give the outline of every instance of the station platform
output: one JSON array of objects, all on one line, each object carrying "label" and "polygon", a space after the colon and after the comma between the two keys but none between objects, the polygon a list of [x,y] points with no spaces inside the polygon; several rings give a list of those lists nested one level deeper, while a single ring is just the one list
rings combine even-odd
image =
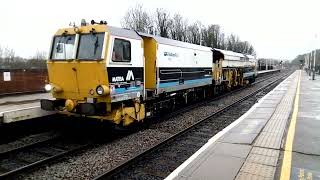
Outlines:
[{"label": "station platform", "polygon": [[222,180],[279,179],[283,180],[294,179],[320,179],[320,76],[316,76],[316,80],[311,80],[307,73],[301,70],[297,70],[274,89],[261,99],[247,112],[234,122],[213,137],[201,148],[168,176],[166,180],[191,179],[217,179]]},{"label": "station platform", "polygon": [[274,72],[278,72],[281,70],[279,69],[273,69],[271,70],[265,70],[259,71],[257,72],[258,76],[261,75],[270,73]]},{"label": "station platform", "polygon": [[0,124],[5,123],[10,123],[28,119],[45,116],[48,115],[55,113],[53,112],[49,112],[41,110],[40,105],[40,99],[50,99],[53,97],[48,93],[35,93],[37,94],[32,94],[22,95],[12,96],[0,97]]}]

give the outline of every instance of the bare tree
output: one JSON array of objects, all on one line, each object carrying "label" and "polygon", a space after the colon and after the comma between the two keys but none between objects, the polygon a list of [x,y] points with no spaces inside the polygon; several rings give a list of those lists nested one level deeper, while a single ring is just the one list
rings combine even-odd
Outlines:
[{"label": "bare tree", "polygon": [[203,40],[203,44],[209,47],[215,48],[224,49],[226,48],[225,41],[225,36],[223,32],[221,31],[221,27],[218,25],[209,25],[208,27],[203,29],[203,34],[202,32]]},{"label": "bare tree", "polygon": [[47,53],[44,51],[37,51],[34,56],[33,56],[29,58],[23,58],[19,56],[16,55],[14,50],[8,47],[2,48],[1,46],[0,48],[0,69],[45,69],[46,67],[46,61]]},{"label": "bare tree", "polygon": [[213,41],[213,46],[211,47],[219,48],[220,44],[219,40],[220,34],[220,26],[218,25],[212,25],[210,26],[209,27],[209,31],[212,35]]},{"label": "bare tree", "polygon": [[169,19],[168,23],[169,33],[169,38],[176,40],[177,39],[176,35],[177,37],[175,29],[174,20],[173,19]]},{"label": "bare tree", "polygon": [[[188,28],[189,24],[188,26],[188,21],[189,20],[185,19],[182,24],[182,28],[181,39],[182,41],[187,42],[188,40],[188,38],[187,35],[188,37],[187,32]],[[179,38],[181,37],[179,35],[178,38],[180,40]]]},{"label": "bare tree", "polygon": [[46,60],[47,58],[47,53],[44,51],[37,51],[36,53],[32,58],[32,59],[37,60]]},{"label": "bare tree", "polygon": [[128,10],[122,20],[121,25],[122,27],[132,29],[141,32],[148,33],[152,30],[151,34],[152,32],[153,34],[153,27],[152,29],[153,23],[151,17],[143,7],[142,5],[138,4],[133,8],[128,9]]},{"label": "bare tree", "polygon": [[209,38],[208,28],[206,27],[204,27],[201,32],[202,34],[201,33],[202,37],[202,45],[209,47],[211,47],[212,42],[211,44],[211,38]]},{"label": "bare tree", "polygon": [[200,41],[201,35],[200,37],[201,28],[201,24],[200,22],[197,22],[193,23],[194,24],[188,26],[187,31],[187,42],[200,45]]},{"label": "bare tree", "polygon": [[25,61],[25,64],[26,68],[31,69],[44,69],[46,68],[46,64],[47,54],[45,51],[37,51],[34,56],[29,59]]},{"label": "bare tree", "polygon": [[134,8],[130,8],[126,13],[121,23],[123,27],[133,29],[137,31],[143,32],[177,40],[197,44],[199,44],[214,48],[229,50],[246,54],[255,54],[255,51],[253,47],[249,42],[245,41],[241,41],[238,35],[232,34],[226,37],[220,25],[212,24],[206,27],[203,26],[200,21],[198,21],[190,25],[187,20],[183,18],[180,14],[175,13],[171,19],[169,12],[164,9],[156,9],[156,12],[152,16],[138,3]]},{"label": "bare tree", "polygon": [[232,34],[228,36],[227,39],[227,50],[238,52],[238,44],[240,40],[239,41],[239,37],[233,34]]},{"label": "bare tree", "polygon": [[170,16],[168,12],[166,10],[157,8],[155,18],[155,22],[158,32],[161,37],[165,37],[168,38],[169,36],[169,29],[170,23],[173,23],[170,20]]},{"label": "bare tree", "polygon": [[210,26],[206,28],[203,28],[202,33],[203,45],[207,46],[208,47],[214,47],[214,39],[212,31],[212,27]]},{"label": "bare tree", "polygon": [[227,50],[229,50],[240,53],[246,54],[255,55],[255,51],[252,45],[247,41],[241,41],[237,35],[231,34],[227,39]]},{"label": "bare tree", "polygon": [[253,46],[250,44],[248,50],[248,52],[247,53],[251,55],[256,55],[256,53]]},{"label": "bare tree", "polygon": [[173,18],[169,20],[170,34],[170,38],[175,39],[173,40],[185,41],[186,37],[186,27],[187,21],[183,19],[183,17],[179,14],[174,14]]},{"label": "bare tree", "polygon": [[236,50],[238,52],[246,52],[247,46],[247,42],[246,41],[244,42],[240,41],[235,44]]},{"label": "bare tree", "polygon": [[3,58],[5,62],[10,63],[8,62],[13,62],[15,57],[15,51],[12,49],[8,47],[5,47],[3,51]]},{"label": "bare tree", "polygon": [[220,42],[218,44],[220,45],[216,48],[219,48],[225,50],[227,46],[226,43],[225,39],[225,35],[222,31],[218,40]]}]

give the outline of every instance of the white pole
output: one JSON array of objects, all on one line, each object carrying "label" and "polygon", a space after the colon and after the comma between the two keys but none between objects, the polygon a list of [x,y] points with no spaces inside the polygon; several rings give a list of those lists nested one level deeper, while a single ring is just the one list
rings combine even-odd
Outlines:
[{"label": "white pole", "polygon": [[305,60],[305,68],[307,71],[307,67],[306,67],[308,63],[307,55],[304,56]]},{"label": "white pole", "polygon": [[313,61],[313,75],[312,80],[315,80],[315,74],[316,66],[315,68],[316,64],[316,55],[317,51],[316,53],[317,49],[317,34],[315,34],[315,46],[316,44],[315,49]]},{"label": "white pole", "polygon": [[309,73],[309,76],[311,76],[311,69],[312,71],[311,63],[311,53],[309,53],[308,56],[308,60],[309,66],[308,64],[309,68],[308,66]]},{"label": "white pole", "polygon": [[268,64],[267,66],[268,62],[268,60],[267,58],[265,62],[266,68],[264,69],[268,70]]},{"label": "white pole", "polygon": [[202,46],[202,38],[201,27],[200,30],[200,46]]},{"label": "white pole", "polygon": [[313,75],[312,80],[315,80],[315,69],[316,55],[316,49],[314,53],[314,57],[313,60],[314,58],[313,63]]},{"label": "white pole", "polygon": [[306,54],[306,64],[305,62],[306,69],[307,74],[308,72],[308,54]]}]

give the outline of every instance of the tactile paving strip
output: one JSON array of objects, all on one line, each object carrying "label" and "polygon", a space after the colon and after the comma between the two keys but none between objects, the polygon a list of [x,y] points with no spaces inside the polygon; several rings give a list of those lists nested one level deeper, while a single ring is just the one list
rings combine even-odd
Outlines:
[{"label": "tactile paving strip", "polygon": [[273,179],[276,169],[278,158],[280,151],[278,150],[269,149],[265,148],[253,147],[244,164],[240,170],[236,178],[237,180],[258,179]]},{"label": "tactile paving strip", "polygon": [[280,152],[281,151],[270,149],[265,148],[253,147],[250,153],[261,155],[273,157],[278,157]]},{"label": "tactile paving strip", "polygon": [[265,148],[280,149],[282,137],[282,134],[278,133],[262,132],[261,132],[254,144],[254,146],[263,147]]},{"label": "tactile paving strip", "polygon": [[248,161],[254,163],[266,165],[271,166],[276,166],[277,164],[278,157],[267,156],[263,155],[255,154],[250,153],[248,157],[247,158]]},{"label": "tactile paving strip", "polygon": [[287,89],[287,91],[276,108],[276,109],[268,122],[259,135],[254,143],[253,147],[245,161],[236,178],[236,180],[261,180],[274,179],[274,176],[279,155],[282,138],[286,127],[287,122],[291,113],[298,80],[298,73],[296,72],[291,78],[287,79],[287,82],[283,83],[280,88],[280,92],[283,90]]},{"label": "tactile paving strip", "polygon": [[240,172],[237,176],[236,179],[237,180],[273,180],[273,178],[269,178],[265,177],[252,174]]},{"label": "tactile paving strip", "polygon": [[247,173],[260,176],[267,178],[273,178],[276,169],[274,167],[266,165],[256,163],[246,162],[245,162],[240,171],[240,172],[245,173]]},{"label": "tactile paving strip", "polygon": [[298,79],[296,74],[296,78],[292,80],[292,83],[291,83],[287,93],[286,94],[280,102],[271,118],[266,125],[262,132],[258,137],[254,144],[254,146],[269,148],[276,149],[280,149],[282,139],[286,126],[289,117],[291,113],[294,100],[294,93],[295,95]]}]

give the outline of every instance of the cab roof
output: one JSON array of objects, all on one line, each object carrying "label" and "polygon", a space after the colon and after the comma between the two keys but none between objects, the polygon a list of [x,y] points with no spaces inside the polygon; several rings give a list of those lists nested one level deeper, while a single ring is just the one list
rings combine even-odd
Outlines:
[{"label": "cab roof", "polygon": [[111,35],[116,36],[127,38],[133,39],[142,40],[142,39],[138,34],[136,31],[128,29],[120,28],[111,26],[107,26],[107,30]]}]

